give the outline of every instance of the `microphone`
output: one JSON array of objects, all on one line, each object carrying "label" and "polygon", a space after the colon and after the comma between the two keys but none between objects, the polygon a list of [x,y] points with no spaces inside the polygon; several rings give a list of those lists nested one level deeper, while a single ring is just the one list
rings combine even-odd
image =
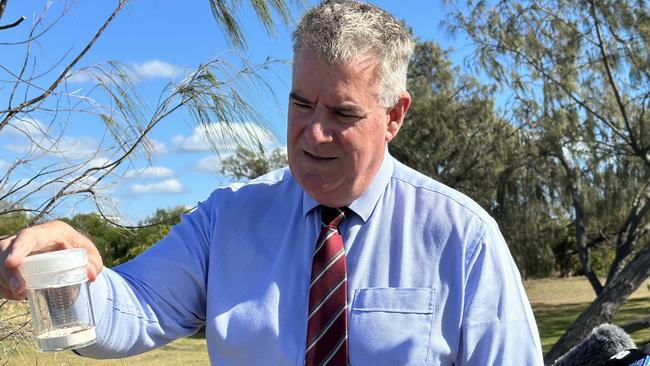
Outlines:
[{"label": "microphone", "polygon": [[[613,324],[602,324],[592,330],[589,336],[572,348],[565,354],[554,362],[552,366],[605,366],[611,357],[623,351],[636,348],[636,345],[629,335],[621,328]],[[615,366],[620,364],[611,364]]]}]

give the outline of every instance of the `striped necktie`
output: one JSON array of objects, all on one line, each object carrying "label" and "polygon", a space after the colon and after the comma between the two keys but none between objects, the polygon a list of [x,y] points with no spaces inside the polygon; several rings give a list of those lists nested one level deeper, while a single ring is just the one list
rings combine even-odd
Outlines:
[{"label": "striped necktie", "polygon": [[332,208],[321,205],[321,224],[322,228],[313,254],[310,290],[307,335],[307,346],[305,362],[305,366],[328,365],[346,365],[348,356],[347,325],[347,279],[345,250],[338,226],[345,216],[346,208]]}]

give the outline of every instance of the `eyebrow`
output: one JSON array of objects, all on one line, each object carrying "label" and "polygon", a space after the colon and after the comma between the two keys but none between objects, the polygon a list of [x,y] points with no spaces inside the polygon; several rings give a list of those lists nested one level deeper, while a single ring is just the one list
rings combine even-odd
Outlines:
[{"label": "eyebrow", "polygon": [[313,102],[308,99],[307,98],[302,96],[295,92],[291,92],[289,96],[291,100],[292,99],[295,100],[301,103],[309,104],[313,104]]},{"label": "eyebrow", "polygon": [[[365,114],[364,110],[356,106],[350,105],[351,106],[345,105],[340,106],[327,106],[327,108],[336,112],[343,113],[359,114],[361,115]],[[289,97],[293,100],[298,101],[296,102],[312,105],[316,103],[303,96],[302,96],[296,92],[290,92]]]},{"label": "eyebrow", "polygon": [[336,107],[332,108],[335,112],[339,112],[355,114],[363,114],[363,111],[359,108],[355,106],[334,106]]}]

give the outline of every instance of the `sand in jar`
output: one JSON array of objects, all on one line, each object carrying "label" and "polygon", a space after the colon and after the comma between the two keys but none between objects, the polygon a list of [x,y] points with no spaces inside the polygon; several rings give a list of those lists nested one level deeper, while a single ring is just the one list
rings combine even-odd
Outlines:
[{"label": "sand in jar", "polygon": [[42,334],[36,337],[38,348],[43,351],[61,351],[69,349],[83,347],[92,344],[96,339],[96,335],[95,328],[90,326],[79,326],[70,328],[53,330]]}]

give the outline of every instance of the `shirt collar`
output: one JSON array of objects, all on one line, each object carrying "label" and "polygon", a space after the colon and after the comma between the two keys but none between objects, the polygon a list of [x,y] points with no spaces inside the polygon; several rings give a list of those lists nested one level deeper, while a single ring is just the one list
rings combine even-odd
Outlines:
[{"label": "shirt collar", "polygon": [[[393,172],[393,159],[386,148],[384,158],[378,171],[372,182],[365,192],[347,207],[354,212],[365,222],[367,221],[388,184]],[[303,214],[305,218],[309,212],[321,204],[310,196],[303,189]]]}]

